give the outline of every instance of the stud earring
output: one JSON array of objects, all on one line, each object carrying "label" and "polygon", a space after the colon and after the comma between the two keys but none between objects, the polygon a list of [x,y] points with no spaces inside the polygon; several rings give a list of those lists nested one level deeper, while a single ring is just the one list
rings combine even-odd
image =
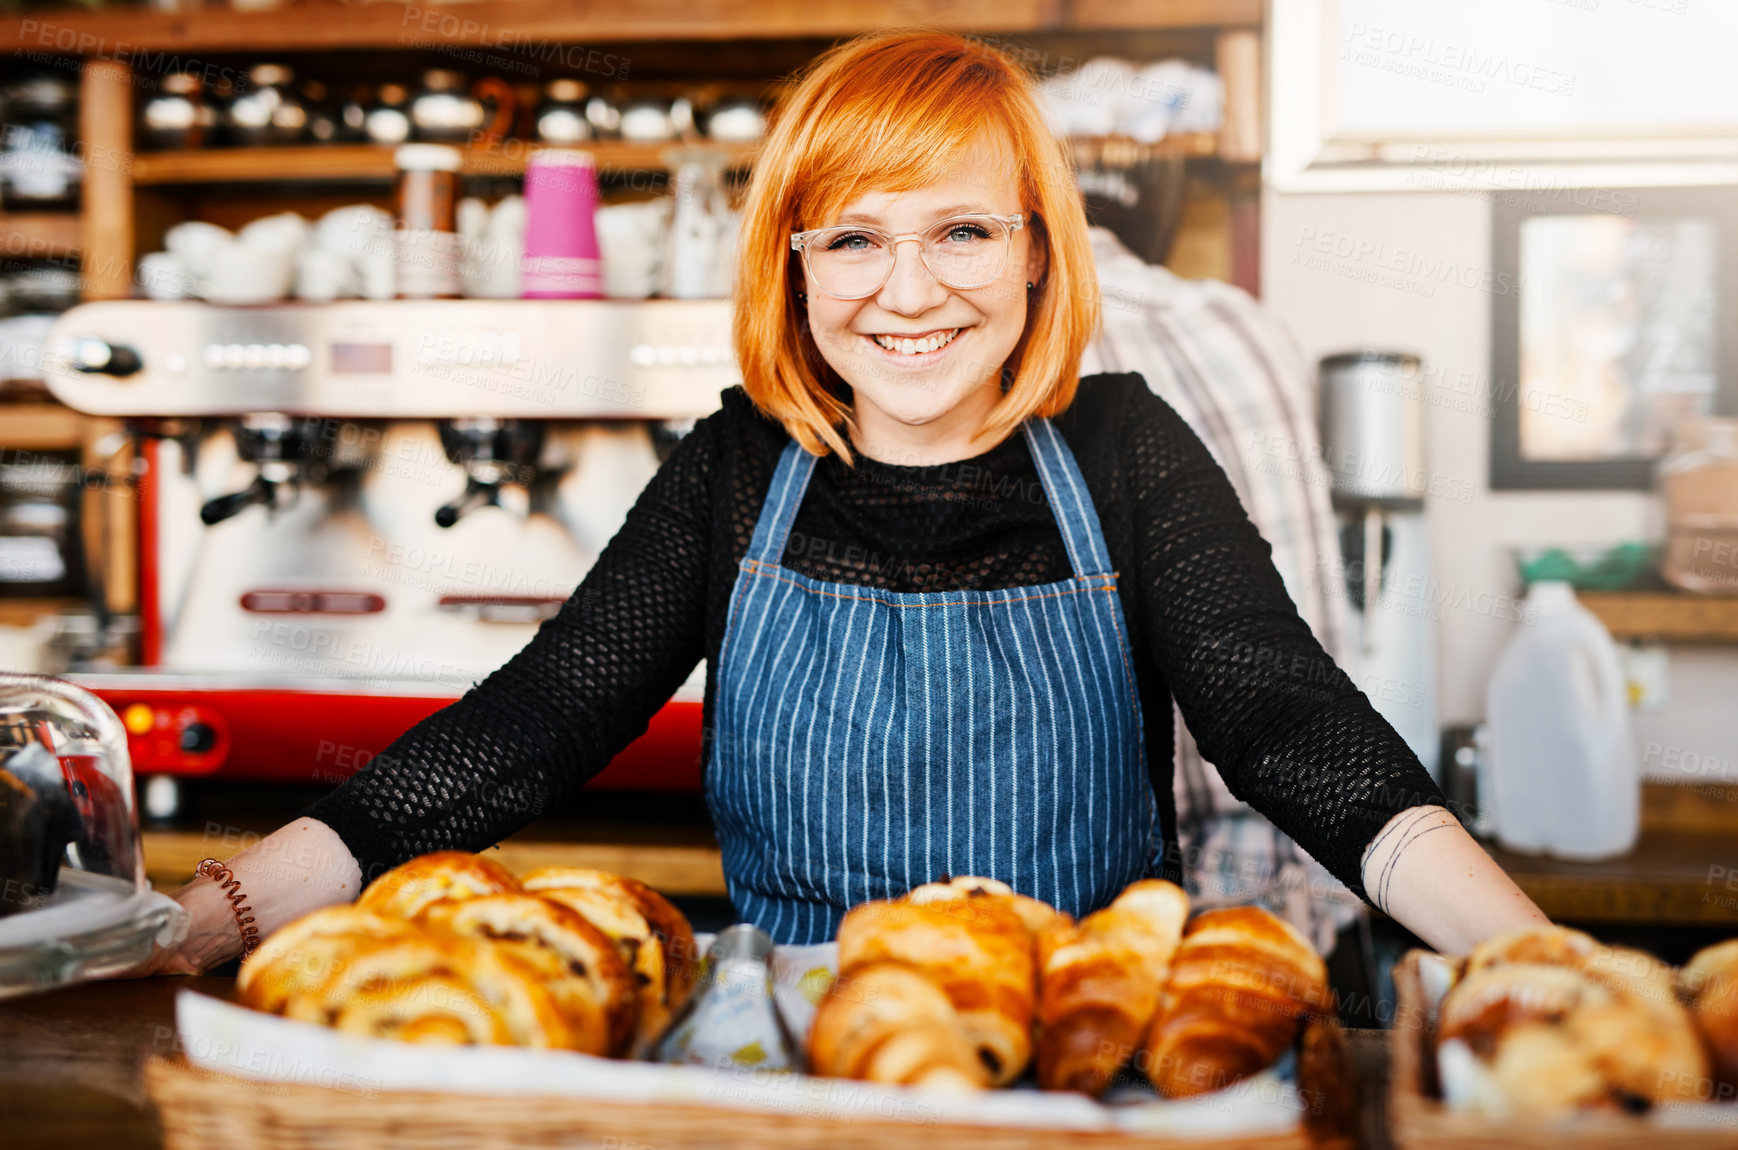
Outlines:
[{"label": "stud earring", "polygon": [[1027,291],[1031,291],[1036,290],[1036,286],[1034,282],[1028,281],[1026,284]]},{"label": "stud earring", "polygon": [[808,301],[808,296],[806,292],[800,291],[796,293],[798,301],[805,303]]}]

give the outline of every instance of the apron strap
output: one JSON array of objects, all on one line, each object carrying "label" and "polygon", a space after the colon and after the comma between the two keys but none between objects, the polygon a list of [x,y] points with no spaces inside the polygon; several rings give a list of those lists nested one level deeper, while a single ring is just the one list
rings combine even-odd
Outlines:
[{"label": "apron strap", "polygon": [[780,458],[748,551],[748,558],[767,565],[778,565],[787,543],[790,532],[817,460],[792,439],[787,444]]},{"label": "apron strap", "polygon": [[1065,545],[1076,577],[1112,574],[1111,565],[1098,517],[1073,453],[1048,419],[1031,418],[1022,426]]}]

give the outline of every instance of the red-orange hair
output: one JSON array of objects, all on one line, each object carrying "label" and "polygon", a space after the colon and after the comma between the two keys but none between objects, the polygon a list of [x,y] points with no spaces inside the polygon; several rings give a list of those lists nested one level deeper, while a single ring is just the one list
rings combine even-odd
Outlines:
[{"label": "red-orange hair", "polygon": [[1045,245],[1046,271],[1030,298],[1026,329],[1010,360],[1013,378],[980,435],[997,441],[1030,416],[1053,416],[1068,407],[1078,386],[1078,364],[1099,321],[1096,280],[1084,213],[1064,149],[1044,121],[1029,76],[994,47],[944,32],[903,31],[866,35],[834,48],[817,59],[780,107],[755,167],[744,206],[735,287],[734,349],[748,396],[809,452],[853,458],[843,428],[852,411],[831,386],[835,377],[812,340],[796,294],[801,275],[793,277],[790,233],[829,224],[844,207],[865,193],[914,191],[958,173],[960,159],[988,132],[998,134],[1012,154],[1023,211],[1031,215],[1031,243]]}]

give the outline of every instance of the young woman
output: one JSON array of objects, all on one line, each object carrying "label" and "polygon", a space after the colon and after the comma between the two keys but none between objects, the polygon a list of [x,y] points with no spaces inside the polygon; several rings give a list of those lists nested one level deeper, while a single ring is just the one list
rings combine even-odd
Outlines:
[{"label": "young woman", "polygon": [[[1077,377],[1080,356],[1097,322],[1096,283],[1082,210],[1063,151],[1045,127],[1026,76],[997,51],[947,34],[897,33],[855,40],[821,58],[787,102],[754,170],[741,237],[735,345],[744,381],[670,456],[577,593],[518,656],[455,704],[426,720],[294,822],[231,861],[265,933],[316,906],[348,899],[380,871],[430,849],[482,849],[565,802],[635,736],[702,657],[707,660],[705,784],[736,912],[787,943],[827,940],[848,907],[948,874],[989,874],[1078,915],[1104,905],[1132,879],[1179,869],[1166,841],[1171,822],[1172,697],[1227,782],[1353,889],[1447,952],[1544,917],[1460,828],[1416,758],[1310,636],[1224,475],[1194,435],[1136,376]],[[239,952],[237,931],[215,884],[201,878],[180,893],[195,922],[187,943],[155,959],[155,970],[196,971]]]}]

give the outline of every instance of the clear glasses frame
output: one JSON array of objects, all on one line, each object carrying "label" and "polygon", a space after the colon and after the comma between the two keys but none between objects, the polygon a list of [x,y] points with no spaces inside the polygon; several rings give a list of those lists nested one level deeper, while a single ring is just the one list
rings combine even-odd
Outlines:
[{"label": "clear glasses frame", "polygon": [[[976,213],[951,217],[940,221],[921,232],[890,234],[881,229],[864,225],[843,225],[792,233],[790,237],[791,249],[801,253],[807,274],[825,294],[834,299],[851,300],[865,299],[880,292],[890,278],[896,263],[896,244],[909,240],[919,242],[920,257],[932,276],[945,286],[959,291],[983,287],[995,281],[1006,267],[1014,233],[1022,229],[1025,223],[1024,214],[1000,215]],[[851,294],[840,294],[829,289],[822,276],[816,273],[812,252],[819,240],[823,247],[828,236],[842,236],[860,232],[883,244],[888,255],[880,279],[871,289]],[[961,225],[991,220],[1005,229],[1001,234],[1001,249],[994,268],[985,276],[972,282],[953,282],[930,259],[930,239]]]}]

